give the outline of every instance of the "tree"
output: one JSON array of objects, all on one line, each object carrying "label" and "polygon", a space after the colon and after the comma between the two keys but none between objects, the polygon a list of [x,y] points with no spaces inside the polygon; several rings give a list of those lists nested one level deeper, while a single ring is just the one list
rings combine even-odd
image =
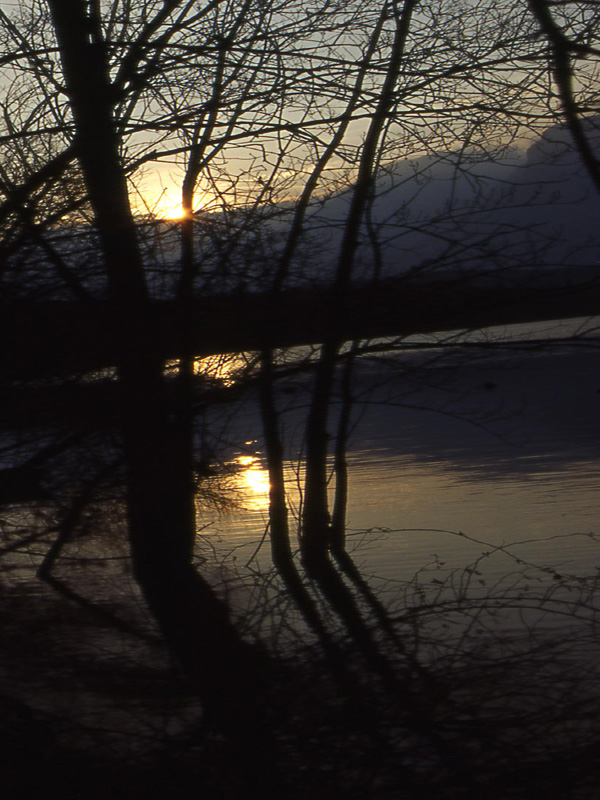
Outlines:
[{"label": "tree", "polygon": [[[32,0],[11,14],[1,11],[0,28],[8,88],[2,103],[4,161],[0,169],[3,275],[6,304],[72,297],[120,332],[115,359],[127,493],[127,522],[135,576],[170,647],[195,681],[207,705],[233,724],[243,705],[249,717],[265,660],[238,636],[223,605],[191,564],[196,526],[194,502],[194,407],[196,343],[190,341],[195,299],[216,292],[250,298],[259,291],[275,306],[288,289],[323,287],[332,315],[352,287],[375,284],[400,271],[393,261],[408,257],[400,244],[418,229],[421,254],[410,261],[410,278],[465,265],[479,270],[488,260],[503,268],[519,262],[533,235],[526,229],[514,251],[500,246],[515,223],[495,223],[486,204],[486,182],[475,166],[501,157],[513,143],[558,121],[563,110],[576,133],[580,115],[592,111],[598,31],[596,3],[569,3],[581,11],[564,34],[552,20],[548,3],[441,2],[344,0],[328,2],[148,0],[101,3],[94,0]],[[244,363],[245,380],[259,384],[271,481],[271,530],[273,558],[314,630],[323,635],[323,625],[293,556],[282,466],[282,445],[275,388],[279,374],[311,367],[314,378],[306,424],[306,471],[300,543],[303,566],[354,635],[366,657],[391,681],[390,669],[374,645],[330,554],[351,570],[344,556],[345,446],[353,360],[370,345],[329,334],[310,358],[294,350],[257,349]],[[437,162],[450,170],[452,191],[427,221],[411,219],[409,208],[381,216],[377,200],[383,183],[411,183],[417,196],[423,175]],[[183,218],[170,226],[156,219],[147,185],[150,174],[170,164],[180,180]],[[176,305],[178,369],[174,393],[168,378],[155,301],[158,295]],[[328,458],[333,399],[339,375],[345,404],[339,417],[335,461],[337,497],[331,520]],[[454,190],[463,180],[480,186],[465,202]],[[398,164],[416,157],[408,178]],[[547,71],[550,63],[559,92],[555,97]],[[564,63],[565,58],[582,54],[588,60]],[[486,224],[478,233],[467,215]]]},{"label": "tree", "polygon": [[529,8],[539,27],[539,32],[547,41],[549,63],[561,109],[575,145],[597,190],[600,190],[600,171],[597,157],[582,119],[594,106],[594,99],[581,90],[581,70],[576,61],[599,56],[594,34],[598,23],[596,3],[555,3],[544,0],[529,0]]}]

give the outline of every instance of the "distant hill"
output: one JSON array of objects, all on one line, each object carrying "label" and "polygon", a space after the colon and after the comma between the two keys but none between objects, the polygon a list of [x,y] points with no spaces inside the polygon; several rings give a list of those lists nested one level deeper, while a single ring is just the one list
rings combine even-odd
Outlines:
[{"label": "distant hill", "polygon": [[[548,267],[595,264],[600,257],[600,200],[565,127],[559,125],[550,128],[526,150],[510,149],[497,161],[489,161],[479,152],[467,151],[445,153],[393,164],[378,182],[370,212],[370,229],[364,226],[360,256],[364,277],[371,271],[374,258],[380,258],[383,274],[392,275],[411,270],[480,269],[484,270],[536,266]],[[349,190],[329,200],[311,217],[312,236],[322,239],[322,247],[331,264],[340,241],[350,198]],[[586,129],[600,150],[600,115],[587,120]],[[378,246],[374,247],[370,238],[377,230]]]},{"label": "distant hill", "polygon": [[[393,278],[408,272],[424,277],[451,272],[482,273],[537,268],[591,267],[600,261],[600,201],[563,124],[552,127],[527,147],[511,148],[495,159],[472,149],[434,154],[387,165],[377,182],[367,217],[361,228],[353,280],[361,284],[377,278]],[[292,205],[199,215],[198,219],[197,256],[200,269],[195,288],[198,295],[268,291],[291,224]],[[73,276],[94,299],[105,294],[105,274],[91,227],[58,227],[46,232],[52,247],[64,262],[60,271],[46,251],[34,242],[24,242],[0,277],[0,295],[5,304],[22,300],[75,299],[69,276]],[[304,233],[285,282],[285,288],[324,286],[334,276],[352,191],[351,187],[327,199],[315,200],[308,213]],[[173,295],[179,267],[179,229],[177,223],[140,222],[140,240],[145,254],[152,295],[164,299]],[[587,120],[586,129],[600,151],[600,115]]]}]

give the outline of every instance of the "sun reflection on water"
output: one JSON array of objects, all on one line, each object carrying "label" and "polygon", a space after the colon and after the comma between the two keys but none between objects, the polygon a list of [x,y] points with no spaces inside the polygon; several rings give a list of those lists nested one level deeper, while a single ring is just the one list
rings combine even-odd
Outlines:
[{"label": "sun reflection on water", "polygon": [[242,504],[249,510],[260,511],[268,509],[269,501],[269,491],[270,485],[268,471],[262,467],[260,460],[256,457],[251,455],[241,455],[235,458],[235,462],[240,468],[238,473],[239,487],[243,493]]}]

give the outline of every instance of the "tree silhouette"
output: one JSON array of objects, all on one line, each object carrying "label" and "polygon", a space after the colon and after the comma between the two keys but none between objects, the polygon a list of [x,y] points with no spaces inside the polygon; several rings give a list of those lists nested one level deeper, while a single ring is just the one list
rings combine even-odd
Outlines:
[{"label": "tree silhouette", "polygon": [[[205,705],[238,743],[254,722],[269,663],[263,652],[243,640],[207,580],[195,569],[198,386],[206,390],[207,378],[198,378],[198,355],[244,352],[231,383],[258,387],[269,470],[272,559],[312,630],[321,638],[341,682],[347,678],[315,598],[324,597],[375,672],[391,685],[397,677],[384,651],[370,633],[353,590],[366,591],[345,549],[346,446],[349,435],[353,360],[375,348],[369,328],[335,330],[336,319],[361,315],[347,300],[370,297],[372,316],[381,322],[379,306],[392,286],[409,298],[396,316],[420,317],[425,306],[440,327],[449,301],[478,309],[473,325],[493,318],[474,286],[461,293],[466,273],[536,263],[544,236],[492,216],[496,204],[510,207],[511,195],[488,203],[489,182],[479,168],[501,158],[513,144],[560,121],[563,113],[592,178],[597,182],[597,162],[581,122],[593,109],[598,33],[596,4],[568,3],[582,12],[560,27],[555,3],[382,1],[311,2],[146,0],[100,4],[92,0],[33,0],[0,15],[0,59],[8,75],[1,107],[5,156],[0,167],[3,301],[9,326],[31,314],[50,321],[66,342],[79,336],[88,369],[115,368],[103,378],[115,391],[129,542],[134,575],[165,640],[198,689]],[[311,378],[305,434],[306,449],[298,563],[289,522],[277,388],[280,377],[307,372]],[[177,174],[184,216],[171,224],[160,219],[147,182],[152,169],[164,176],[169,164]],[[410,215],[439,165],[449,175],[447,195],[425,220]],[[312,321],[284,314],[285,303],[306,297],[307,308],[317,298],[325,324],[313,338],[303,339]],[[46,361],[50,372],[86,384],[86,365],[64,362],[56,345]],[[399,184],[413,187],[408,208],[382,209],[381,196]],[[24,322],[15,347],[17,365],[35,337]],[[29,390],[34,382],[26,367],[4,381]],[[258,335],[271,320],[280,339]],[[330,493],[332,454],[336,495],[332,509]],[[476,186],[466,201],[459,198],[466,184]],[[380,347],[402,346],[402,335]],[[527,304],[540,288],[535,286],[524,295]],[[218,302],[224,311],[209,316]],[[317,350],[293,349],[308,343]]]}]

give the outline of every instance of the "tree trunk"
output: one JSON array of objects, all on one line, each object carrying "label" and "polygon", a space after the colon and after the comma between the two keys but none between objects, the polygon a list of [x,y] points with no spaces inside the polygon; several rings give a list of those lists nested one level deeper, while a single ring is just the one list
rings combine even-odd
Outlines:
[{"label": "tree trunk", "polygon": [[121,428],[127,469],[128,523],[134,574],[169,646],[195,684],[207,707],[222,710],[225,718],[236,716],[242,706],[253,707],[255,690],[260,683],[260,661],[251,648],[242,641],[229,620],[226,609],[190,563],[195,530],[189,457],[180,452],[181,440],[172,429],[161,356],[147,290],[141,253],[137,242],[124,171],[119,156],[119,140],[113,114],[113,98],[101,32],[95,28],[84,0],[49,0],[75,125],[77,154],[95,217],[95,224],[104,255],[113,314],[121,325],[128,319],[127,334],[121,341],[117,360],[122,400]]}]

